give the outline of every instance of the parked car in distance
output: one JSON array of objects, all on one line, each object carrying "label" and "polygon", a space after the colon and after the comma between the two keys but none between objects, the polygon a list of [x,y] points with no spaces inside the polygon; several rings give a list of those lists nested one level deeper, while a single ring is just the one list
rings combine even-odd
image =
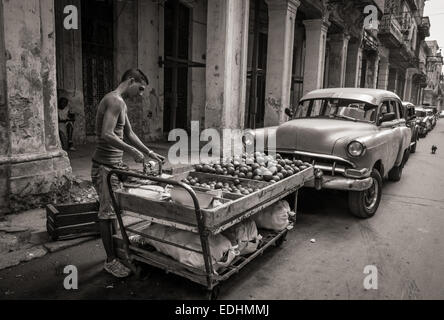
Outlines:
[{"label": "parked car in distance", "polygon": [[415,109],[416,117],[416,121],[419,126],[420,126],[419,134],[420,138],[422,138],[426,137],[428,133],[431,129],[431,120],[427,114],[427,110],[421,107],[416,107]]},{"label": "parked car in distance", "polygon": [[354,88],[332,88],[316,90],[308,93],[300,101],[299,106],[284,111],[291,120],[276,127],[258,129],[253,131],[256,141],[267,141],[267,136],[274,135],[276,139],[276,152],[314,164],[316,178],[306,186],[310,187],[343,190],[348,191],[348,203],[351,213],[360,218],[372,217],[378,209],[382,193],[383,178],[387,177],[394,181],[399,181],[410,151],[411,131],[406,125],[406,121],[402,116],[402,102],[396,94],[385,90]]},{"label": "parked car in distance", "polygon": [[442,112],[441,110],[441,114],[440,112],[439,118],[444,118],[444,110]]},{"label": "parked car in distance", "polygon": [[411,129],[412,135],[410,147],[410,152],[415,154],[416,150],[417,144],[419,140],[419,136],[420,126],[421,125],[417,124],[416,119],[415,107],[412,103],[408,102],[402,102],[403,108],[403,114],[404,118],[406,121],[406,125]]},{"label": "parked car in distance", "polygon": [[424,106],[423,108],[427,110],[431,110],[433,115],[435,119],[435,121],[433,125],[432,123],[433,128],[435,126],[437,121],[438,121],[439,117],[438,107],[434,106]]},{"label": "parked car in distance", "polygon": [[430,120],[431,125],[431,129],[433,129],[436,125],[437,119],[436,115],[437,111],[437,108],[435,107],[427,106],[422,108],[427,111],[426,112],[426,113]]},{"label": "parked car in distance", "polygon": [[434,114],[432,110],[430,109],[424,109],[426,110],[426,114],[430,122],[431,126],[430,132],[435,126],[436,124],[436,119]]}]

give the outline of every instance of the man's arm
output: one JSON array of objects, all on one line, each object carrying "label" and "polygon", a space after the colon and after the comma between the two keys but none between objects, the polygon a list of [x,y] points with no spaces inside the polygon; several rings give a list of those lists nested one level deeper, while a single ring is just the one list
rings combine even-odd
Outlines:
[{"label": "man's arm", "polygon": [[163,161],[164,157],[155,153],[147,147],[145,145],[140,139],[134,132],[131,125],[127,114],[126,116],[124,134],[129,143],[145,154],[146,154],[151,157]]},{"label": "man's arm", "polygon": [[103,120],[101,136],[105,141],[114,147],[129,153],[133,156],[136,162],[141,162],[144,158],[142,154],[135,148],[121,140],[114,132],[118,119],[124,107],[123,102],[116,98],[112,97],[108,97],[106,102],[107,104],[107,108],[104,115]]}]

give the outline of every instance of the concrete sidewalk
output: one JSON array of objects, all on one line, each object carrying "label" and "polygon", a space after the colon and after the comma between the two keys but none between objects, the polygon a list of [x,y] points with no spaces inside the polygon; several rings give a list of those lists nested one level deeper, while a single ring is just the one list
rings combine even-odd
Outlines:
[{"label": "concrete sidewalk", "polygon": [[[89,237],[63,241],[51,241],[46,230],[46,212],[45,208],[39,208],[5,216],[0,222],[0,254],[2,258],[0,262],[0,270],[17,265],[22,262],[27,261],[44,256],[49,252],[54,252],[89,241],[97,237]],[[95,144],[87,144],[76,146],[77,151],[70,151],[68,154],[75,179],[73,182],[72,192],[77,193],[74,197],[76,202],[85,202],[94,201],[96,195],[90,181],[91,158],[95,148]],[[147,145],[152,150],[166,157],[171,143],[165,143],[161,142]],[[124,155],[124,162],[133,169],[142,170],[141,164],[135,163],[133,159],[127,155]],[[184,170],[185,165],[172,165],[167,161],[163,168],[166,170]]]}]

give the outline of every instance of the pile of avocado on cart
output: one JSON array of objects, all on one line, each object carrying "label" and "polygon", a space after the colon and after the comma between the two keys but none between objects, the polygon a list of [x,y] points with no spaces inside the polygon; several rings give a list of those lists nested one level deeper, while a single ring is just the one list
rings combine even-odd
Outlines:
[{"label": "pile of avocado on cart", "polygon": [[[292,218],[288,227],[278,231],[261,230],[262,239],[255,250],[247,255],[238,255],[222,268],[215,269],[212,253],[210,251],[210,240],[231,228],[252,219],[283,199],[293,202],[294,212],[296,212],[298,190],[308,181],[314,179],[314,170],[310,164],[296,159],[284,159],[278,154],[272,157],[259,153],[252,155],[246,154],[227,159],[222,163],[211,163],[194,166],[193,170],[173,175],[163,174],[161,166],[156,174],[139,173],[131,171],[113,170],[108,174],[108,185],[115,209],[120,230],[114,237],[117,254],[122,260],[127,261],[135,273],[140,273],[142,264],[147,264],[178,275],[205,286],[211,299],[217,298],[219,290],[218,284],[233,275],[271,246],[279,246],[284,240],[293,223]],[[202,268],[194,268],[156,250],[151,246],[144,246],[131,240],[136,237],[178,248],[202,255],[204,264]],[[199,249],[187,247],[187,243],[174,243],[145,232],[146,226],[155,225],[194,234],[198,241]],[[114,175],[124,182],[122,189],[112,190],[111,179]],[[124,226],[122,214],[137,218],[138,222]],[[159,190],[169,190],[162,194]]]}]

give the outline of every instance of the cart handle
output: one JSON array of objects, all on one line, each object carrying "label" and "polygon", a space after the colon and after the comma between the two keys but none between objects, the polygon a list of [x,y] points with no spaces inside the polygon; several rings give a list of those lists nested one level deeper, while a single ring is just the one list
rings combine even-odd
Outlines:
[{"label": "cart handle", "polygon": [[[133,177],[156,182],[168,184],[184,188],[190,195],[192,197],[200,236],[204,255],[204,260],[207,272],[212,275],[213,271],[213,265],[205,258],[205,254],[210,257],[211,257],[210,249],[208,241],[208,235],[205,229],[205,217],[202,213],[197,197],[193,189],[188,185],[184,183],[169,179],[159,177],[143,175],[143,174],[116,169],[112,169],[107,176],[107,180],[108,188],[112,202],[121,231],[124,243],[124,248],[129,260],[129,250],[130,242],[123,223],[122,216],[122,212],[120,207],[117,203],[114,192],[112,188],[111,178],[114,173],[120,180],[125,177]],[[207,282],[211,283],[211,278],[209,278]]]}]

